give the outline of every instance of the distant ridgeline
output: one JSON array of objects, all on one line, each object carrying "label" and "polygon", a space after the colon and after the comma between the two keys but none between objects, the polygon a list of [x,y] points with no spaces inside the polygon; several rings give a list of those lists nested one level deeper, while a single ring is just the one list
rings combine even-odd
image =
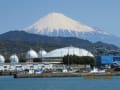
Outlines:
[{"label": "distant ridgeline", "polygon": [[54,49],[63,47],[72,45],[73,46],[81,48],[84,48],[90,51],[95,55],[106,55],[104,54],[120,55],[119,48],[113,45],[104,43],[103,42],[99,42],[93,43],[87,40],[80,39],[71,37],[51,37],[40,35],[32,34],[22,31],[11,31],[0,35],[0,54],[4,55],[7,58],[12,54],[16,53],[20,57],[24,58],[25,57],[25,53],[31,48],[32,48],[38,52],[40,49],[41,48],[46,49],[44,50],[49,51]]}]

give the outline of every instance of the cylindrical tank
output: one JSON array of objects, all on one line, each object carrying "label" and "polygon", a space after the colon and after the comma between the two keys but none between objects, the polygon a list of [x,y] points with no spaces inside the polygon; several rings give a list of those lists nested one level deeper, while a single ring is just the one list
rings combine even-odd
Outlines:
[{"label": "cylindrical tank", "polygon": [[26,54],[26,59],[31,59],[38,58],[38,55],[36,51],[32,49],[30,49]]},{"label": "cylindrical tank", "polygon": [[5,59],[3,55],[0,55],[0,63],[3,63],[1,64],[5,63]]},{"label": "cylindrical tank", "polygon": [[19,59],[17,55],[16,54],[12,54],[14,55],[11,55],[9,59],[10,61],[10,63],[18,63],[19,61]]}]

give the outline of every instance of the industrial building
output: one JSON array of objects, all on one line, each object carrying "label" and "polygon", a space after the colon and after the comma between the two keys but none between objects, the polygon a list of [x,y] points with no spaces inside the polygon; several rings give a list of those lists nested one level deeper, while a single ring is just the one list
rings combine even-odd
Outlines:
[{"label": "industrial building", "polygon": [[94,57],[94,55],[90,52],[84,49],[78,48],[79,47],[68,46],[70,47],[65,47],[53,50],[43,55],[41,55],[43,60],[41,61],[46,62],[58,63],[62,63],[63,57],[68,55],[72,55],[81,56],[79,57],[83,56],[87,56]]},{"label": "industrial building", "polygon": [[96,56],[96,65],[100,66],[101,65],[110,65],[114,63],[120,64],[120,56],[111,56],[107,55],[109,56]]},{"label": "industrial building", "polygon": [[82,56],[87,56],[94,57],[94,55],[90,52],[84,49],[79,48],[71,46],[70,47],[66,47],[53,50],[42,56],[45,58],[62,58],[67,55],[71,55]]}]

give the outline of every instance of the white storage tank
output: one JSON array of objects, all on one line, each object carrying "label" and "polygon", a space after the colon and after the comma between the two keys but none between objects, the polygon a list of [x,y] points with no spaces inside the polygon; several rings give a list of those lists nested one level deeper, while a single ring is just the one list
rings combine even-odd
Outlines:
[{"label": "white storage tank", "polygon": [[1,64],[5,63],[5,59],[3,55],[0,55],[0,64]]},{"label": "white storage tank", "polygon": [[31,59],[38,58],[38,55],[36,51],[32,49],[30,49],[26,54],[26,59]]},{"label": "white storage tank", "polygon": [[46,56],[47,52],[45,50],[41,49],[38,53],[38,57],[40,58],[44,57],[45,54]]},{"label": "white storage tank", "polygon": [[18,63],[19,61],[19,59],[17,55],[16,54],[12,54],[14,55],[11,55],[9,59],[10,61],[10,63]]}]

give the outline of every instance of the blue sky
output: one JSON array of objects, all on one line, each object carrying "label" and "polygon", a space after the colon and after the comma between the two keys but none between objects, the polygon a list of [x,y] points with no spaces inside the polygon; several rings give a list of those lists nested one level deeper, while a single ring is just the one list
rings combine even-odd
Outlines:
[{"label": "blue sky", "polygon": [[53,12],[57,12],[65,14],[65,15],[74,19],[80,22],[89,26],[91,26],[98,27],[107,32],[109,32],[119,36],[120,32],[120,0],[0,0],[0,33],[3,33],[11,30],[15,30],[27,27],[35,22],[43,16],[48,14],[49,13]]}]

